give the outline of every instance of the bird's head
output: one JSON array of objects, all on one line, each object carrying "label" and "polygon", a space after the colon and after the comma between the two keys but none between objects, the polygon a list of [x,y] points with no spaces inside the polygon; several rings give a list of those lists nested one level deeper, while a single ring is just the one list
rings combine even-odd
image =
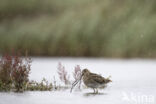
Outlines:
[{"label": "bird's head", "polygon": [[83,75],[87,75],[91,72],[87,69],[83,69],[82,73],[82,77]]},{"label": "bird's head", "polygon": [[110,80],[111,76],[110,75],[107,79],[106,77],[106,81],[105,79],[106,83],[112,82],[111,78]]}]

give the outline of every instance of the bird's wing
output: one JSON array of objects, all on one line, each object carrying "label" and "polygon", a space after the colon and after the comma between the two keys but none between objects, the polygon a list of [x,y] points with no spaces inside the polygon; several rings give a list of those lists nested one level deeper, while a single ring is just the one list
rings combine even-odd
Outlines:
[{"label": "bird's wing", "polygon": [[91,75],[92,79],[98,83],[104,83],[105,82],[105,78],[100,75],[93,73],[91,73]]}]

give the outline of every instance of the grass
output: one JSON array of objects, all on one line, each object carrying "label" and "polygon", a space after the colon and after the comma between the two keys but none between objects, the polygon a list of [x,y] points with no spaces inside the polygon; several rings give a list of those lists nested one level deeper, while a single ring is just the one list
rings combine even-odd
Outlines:
[{"label": "grass", "polygon": [[99,56],[108,57],[119,57],[124,58],[137,57],[156,58],[155,51],[156,53],[156,34],[155,36],[156,30],[156,13],[156,0],[134,0],[136,1],[128,0],[78,0],[68,0],[64,1],[54,0],[26,0],[10,2],[9,0],[1,0],[2,2],[0,5],[0,53],[10,52],[13,50],[20,50],[23,55],[27,49],[29,55],[40,56],[90,56],[101,57]]}]

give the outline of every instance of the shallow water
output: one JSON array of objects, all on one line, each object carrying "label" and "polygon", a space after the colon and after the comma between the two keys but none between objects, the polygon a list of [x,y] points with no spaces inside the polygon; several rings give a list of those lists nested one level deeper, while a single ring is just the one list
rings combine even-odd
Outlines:
[{"label": "shallow water", "polygon": [[93,90],[91,89],[83,89],[80,91],[74,90],[71,94],[69,90],[61,91],[35,91],[33,92],[29,91],[22,93],[15,93],[11,92],[7,93],[0,93],[0,104],[74,104],[88,104],[86,103],[93,104],[147,104],[155,104],[156,102],[156,74],[155,76],[156,70],[156,60],[145,60],[141,59],[121,60],[106,59],[86,58],[33,58],[32,69],[30,76],[30,80],[31,79],[39,81],[44,77],[50,81],[53,81],[54,75],[58,83],[56,84],[61,84],[58,77],[57,72],[57,66],[58,62],[60,62],[65,66],[66,70],[70,73],[71,79],[72,80],[73,80],[72,75],[73,70],[76,65],[80,65],[82,69],[84,68],[88,68],[92,72],[94,72],[100,74],[105,77],[107,77],[111,74],[113,82],[109,84],[107,88],[102,90],[99,90],[100,94],[92,94]]}]

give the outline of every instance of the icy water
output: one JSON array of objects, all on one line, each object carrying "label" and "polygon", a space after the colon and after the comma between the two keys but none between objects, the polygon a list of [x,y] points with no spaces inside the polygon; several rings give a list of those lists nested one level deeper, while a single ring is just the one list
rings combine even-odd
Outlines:
[{"label": "icy water", "polygon": [[97,94],[92,94],[93,90],[91,89],[83,89],[80,91],[73,90],[71,94],[69,90],[61,91],[36,91],[32,92],[30,91],[22,93],[15,93],[11,92],[7,93],[0,93],[0,104],[156,104],[156,60],[133,59],[129,60],[118,60],[108,59],[86,58],[33,58],[32,69],[31,73],[30,78],[31,79],[39,81],[44,77],[50,81],[53,81],[54,75],[58,83],[56,84],[61,84],[58,77],[57,72],[57,66],[59,61],[63,64],[70,75],[71,80],[73,80],[72,75],[73,70],[76,65],[80,65],[82,69],[84,68],[88,68],[92,72],[94,72],[100,74],[105,77],[112,76],[112,83],[108,85],[108,87],[98,91],[101,93]]}]

